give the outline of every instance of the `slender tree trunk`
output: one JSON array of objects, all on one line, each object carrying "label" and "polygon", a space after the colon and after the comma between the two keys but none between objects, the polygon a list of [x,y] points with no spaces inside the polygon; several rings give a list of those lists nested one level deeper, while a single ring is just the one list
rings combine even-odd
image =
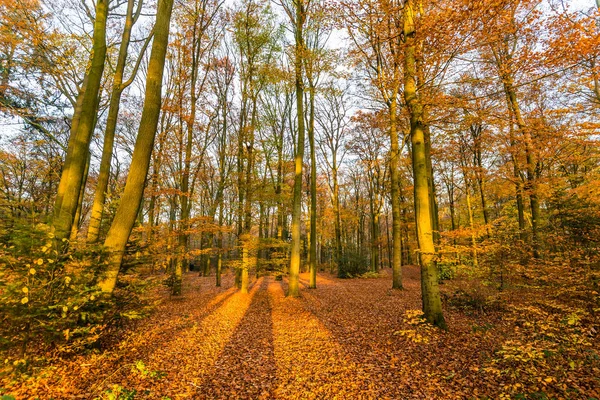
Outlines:
[{"label": "slender tree trunk", "polygon": [[470,193],[468,185],[466,185],[466,190],[465,188],[469,221],[471,232],[471,239],[472,251],[473,263],[474,267],[478,267],[477,245],[475,232],[474,231],[474,223],[472,206]]},{"label": "slender tree trunk", "polygon": [[433,231],[434,243],[439,244],[440,239],[439,222],[439,217],[437,200],[431,153],[431,135],[427,119],[426,111],[424,109],[424,124],[425,144],[427,164],[428,183],[430,202],[430,210],[432,217]]},{"label": "slender tree trunk", "polygon": [[[525,146],[526,166],[526,174],[525,189],[529,195],[530,201],[532,232],[532,239],[533,257],[540,258],[540,244],[539,233],[540,209],[535,168],[536,163],[534,153],[534,146],[530,130],[522,116],[513,81],[513,76],[509,73],[502,73],[503,84],[509,109],[513,116],[520,133],[523,138]],[[500,68],[502,65],[500,59],[495,53],[497,62]]]},{"label": "slender tree trunk", "polygon": [[391,195],[392,219],[392,289],[402,289],[402,247],[401,245],[402,239],[400,192],[399,162],[400,154],[398,133],[397,126],[397,94],[394,94],[390,101],[390,105],[389,109],[390,115],[390,138],[391,142],[390,151],[390,173]]},{"label": "slender tree trunk", "polygon": [[144,104],[141,119],[130,168],[123,194],[118,208],[104,244],[109,253],[109,258],[103,279],[97,284],[103,292],[110,293],[114,290],[127,241],[133,227],[142,198],[152,152],[160,112],[162,80],[169,35],[169,28],[173,4],[173,0],[159,0],[154,33],[154,38],[148,66]]},{"label": "slender tree trunk", "polygon": [[380,218],[379,211],[376,206],[372,213],[372,233],[371,256],[371,271],[377,273],[378,269],[380,257],[379,248],[379,222]]},{"label": "slender tree trunk", "polygon": [[309,288],[313,289],[316,288],[317,256],[317,198],[316,167],[315,139],[314,136],[314,114],[315,90],[314,83],[310,79],[309,106],[309,121],[308,132],[310,148],[311,169],[310,170],[310,191],[311,195],[310,214],[310,253],[309,257],[310,261],[309,270],[310,273]]},{"label": "slender tree trunk", "polygon": [[75,135],[68,150],[58,190],[53,224],[55,231],[55,239],[57,247],[62,246],[62,238],[68,240],[78,204],[79,194],[83,180],[91,138],[96,120],[99,93],[106,55],[106,27],[108,12],[109,0],[98,0],[96,6],[96,14],[94,23],[93,46],[91,64],[88,74],[88,80],[85,88],[81,93],[83,97],[81,105],[81,111],[77,123],[77,129],[71,134]]},{"label": "slender tree trunk", "polygon": [[298,132],[296,153],[295,158],[295,175],[293,193],[292,222],[292,245],[290,262],[288,296],[295,297],[299,296],[299,277],[301,258],[301,213],[302,191],[302,176],[304,152],[305,131],[304,120],[304,105],[303,103],[304,91],[302,64],[304,46],[303,42],[304,6],[303,0],[294,0],[296,9],[295,26],[295,77],[296,99]]},{"label": "slender tree trunk", "polygon": [[252,109],[250,122],[250,126],[245,129],[248,133],[248,137],[246,138],[247,148],[246,147],[247,158],[245,176],[245,193],[244,216],[244,225],[242,239],[242,267],[240,285],[240,291],[243,293],[248,293],[250,260],[250,247],[252,243],[252,238],[250,233],[252,222],[253,181],[254,159],[254,154],[255,128],[257,121],[257,99],[255,95],[252,99]]},{"label": "slender tree trunk", "polygon": [[73,224],[71,228],[71,232],[70,236],[69,241],[74,242],[77,238],[77,237],[81,223],[83,203],[84,200],[86,184],[89,172],[90,164],[91,154],[92,153],[88,152],[87,159],[85,166],[85,172],[82,185],[79,194],[78,204]]},{"label": "slender tree trunk", "polygon": [[525,220],[523,198],[523,186],[520,171],[520,167],[518,163],[518,152],[514,136],[514,130],[512,116],[511,114],[511,118],[509,130],[509,137],[511,153],[511,157],[513,166],[513,176],[515,180],[516,202],[518,215],[519,233],[519,238],[523,243],[527,243],[526,225]]},{"label": "slender tree trunk", "polygon": [[341,221],[340,213],[339,192],[338,173],[336,161],[336,156],[334,152],[333,159],[332,177],[333,183],[333,207],[335,222],[334,220],[335,240],[335,261],[339,269],[342,257],[342,244]]},{"label": "slender tree trunk", "polygon": [[[123,77],[127,59],[127,53],[132,29],[134,22],[134,0],[128,0],[125,24],[121,39],[117,63],[113,80],[113,84],[105,130],[103,148],[101,162],[87,236],[88,243],[96,243],[98,239],[103,213],[104,206],[110,175],[111,162],[113,153],[114,139],[119,111],[121,95],[126,86],[123,83]],[[138,14],[141,9],[142,0],[139,0],[138,7]]]}]

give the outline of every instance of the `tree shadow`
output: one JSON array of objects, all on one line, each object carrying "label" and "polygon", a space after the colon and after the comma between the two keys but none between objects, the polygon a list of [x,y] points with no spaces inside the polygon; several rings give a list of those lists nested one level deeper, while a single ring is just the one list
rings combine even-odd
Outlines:
[{"label": "tree shadow", "polygon": [[[301,281],[303,288],[303,307],[308,311],[329,331],[332,341],[343,348],[345,353],[361,370],[365,375],[365,385],[360,390],[366,398],[423,398],[427,396],[420,390],[419,384],[410,375],[416,371],[408,366],[415,360],[407,349],[403,349],[390,327],[389,313],[379,314],[385,309],[402,304],[404,308],[418,309],[418,293],[414,291],[400,291],[396,293],[391,290],[391,280],[387,275],[384,284],[375,280],[351,279],[340,279],[335,285],[318,287],[314,290],[308,290],[308,281]],[[404,309],[398,308],[396,320],[391,322],[399,329]],[[410,280],[415,280],[411,275]]]},{"label": "tree shadow", "polygon": [[217,359],[211,373],[203,379],[202,383],[196,386],[197,391],[193,398],[202,399],[229,398],[241,399],[245,398],[250,399],[272,398],[274,390],[277,386],[276,369],[273,341],[272,305],[266,289],[271,281],[270,279],[263,279],[246,313],[231,336],[229,341]]},{"label": "tree shadow", "polygon": [[[111,381],[127,386],[130,378],[130,368],[122,368],[128,366],[138,360],[146,360],[150,354],[170,341],[171,338],[192,327],[199,324],[225,304],[236,292],[232,287],[209,293],[202,293],[193,299],[201,299],[206,303],[190,312],[186,312],[186,307],[179,310],[172,309],[175,304],[184,306],[183,303],[169,302],[169,310],[167,314],[158,312],[135,329],[127,339],[119,344],[115,352],[115,358],[107,362],[95,364],[90,368],[80,372],[79,376],[89,376],[89,379],[80,379],[79,391],[90,396],[102,389],[99,385],[106,380],[107,371],[114,370]],[[172,323],[163,323],[169,320],[175,321]],[[189,297],[185,301],[190,302]]]}]

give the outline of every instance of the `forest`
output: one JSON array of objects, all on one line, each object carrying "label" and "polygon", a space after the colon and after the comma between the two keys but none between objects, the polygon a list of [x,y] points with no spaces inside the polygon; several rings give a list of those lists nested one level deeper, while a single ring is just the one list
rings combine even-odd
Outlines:
[{"label": "forest", "polygon": [[599,399],[600,389],[600,0],[0,0],[0,399],[550,399]]}]

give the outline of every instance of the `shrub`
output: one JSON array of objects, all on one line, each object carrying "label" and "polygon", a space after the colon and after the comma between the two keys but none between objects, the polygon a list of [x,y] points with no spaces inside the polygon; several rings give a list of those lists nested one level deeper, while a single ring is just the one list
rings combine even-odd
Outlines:
[{"label": "shrub", "polygon": [[95,338],[99,327],[97,323],[101,318],[98,308],[99,294],[92,284],[94,273],[92,265],[97,260],[87,253],[83,262],[82,254],[71,254],[67,257],[60,256],[52,247],[53,234],[47,225],[39,224],[27,231],[23,228],[13,236],[8,245],[3,245],[0,249],[0,313],[3,317],[0,329],[4,340],[0,345],[4,349],[17,345],[20,349],[20,357],[24,357],[30,338],[43,338],[47,343],[60,344],[62,350],[80,347],[91,338]]},{"label": "shrub", "polygon": [[365,273],[369,270],[369,262],[366,256],[360,254],[354,250],[349,250],[344,253],[341,257],[338,264],[338,278],[350,278],[354,277],[359,276]]},{"label": "shrub", "polygon": [[112,298],[105,298],[95,285],[95,280],[100,272],[98,266],[102,264],[103,253],[98,248],[88,247],[65,254],[59,254],[53,247],[54,236],[49,226],[39,224],[32,227],[15,230],[8,243],[0,244],[0,339],[0,350],[5,351],[9,358],[14,358],[14,369],[22,369],[27,366],[27,353],[30,348],[51,349],[56,353],[71,353],[96,344],[102,335],[125,320],[140,318],[147,309],[141,300],[141,294],[149,283],[122,278]]}]

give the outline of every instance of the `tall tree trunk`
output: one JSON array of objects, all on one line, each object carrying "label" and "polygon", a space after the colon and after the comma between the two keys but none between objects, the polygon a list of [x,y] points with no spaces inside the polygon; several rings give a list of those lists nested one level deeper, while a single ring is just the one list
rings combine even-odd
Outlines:
[{"label": "tall tree trunk", "polygon": [[334,152],[332,161],[333,163],[332,173],[333,187],[333,207],[335,222],[334,220],[335,240],[335,261],[339,269],[342,257],[342,244],[341,221],[340,213],[339,194],[338,171],[336,161],[336,155]]},{"label": "tall tree trunk", "polygon": [[104,277],[99,281],[98,285],[103,292],[110,293],[114,290],[127,241],[133,227],[142,198],[153,147],[160,111],[162,82],[165,59],[168,43],[170,22],[173,5],[173,0],[159,0],[154,33],[154,38],[148,66],[144,104],[131,164],[123,194],[118,208],[104,244],[109,253],[109,258]]},{"label": "tall tree trunk", "polygon": [[433,223],[431,214],[429,180],[425,131],[423,116],[423,107],[417,93],[416,48],[415,14],[413,0],[407,0],[403,8],[405,49],[404,70],[404,94],[410,117],[412,153],[412,159],[414,183],[415,218],[419,251],[419,257],[421,268],[421,281],[424,316],[428,322],[446,329],[446,324],[443,316],[438,283],[437,268],[435,260],[435,249],[433,233]]},{"label": "tall tree trunk", "polygon": [[471,240],[472,250],[473,264],[476,268],[478,266],[477,245],[476,237],[474,229],[474,223],[472,206],[469,185],[467,184],[465,189],[467,206],[469,221],[471,232]]},{"label": "tall tree trunk", "polygon": [[309,121],[308,132],[310,148],[311,169],[310,170],[310,191],[311,195],[310,212],[310,236],[309,259],[310,259],[309,270],[310,277],[309,282],[309,288],[313,289],[316,288],[317,256],[317,198],[316,167],[315,139],[314,136],[314,118],[315,86],[311,78],[309,80],[310,87],[309,98]]},{"label": "tall tree trunk", "polygon": [[431,153],[431,134],[427,119],[426,111],[424,109],[424,126],[425,144],[427,164],[428,183],[430,202],[430,210],[432,222],[434,243],[439,244],[440,239],[438,206],[437,201]]},{"label": "tall tree trunk", "polygon": [[[379,267],[380,254],[379,249],[379,225],[380,215],[379,210],[376,204],[372,212],[371,220],[372,224],[371,228],[372,232],[371,255],[371,272],[377,272]],[[377,194],[374,195],[377,196]]]},{"label": "tall tree trunk", "polygon": [[91,138],[95,125],[101,81],[103,73],[106,55],[106,27],[108,12],[109,0],[98,0],[96,6],[96,14],[94,23],[93,42],[91,65],[87,75],[87,83],[80,95],[82,95],[81,110],[77,123],[76,131],[72,132],[73,140],[69,140],[69,147],[59,185],[56,201],[53,225],[55,229],[55,239],[57,247],[62,245],[62,239],[68,239],[70,234],[78,203],[79,194],[83,180]]},{"label": "tall tree trunk", "polygon": [[401,215],[400,192],[399,162],[400,154],[398,133],[397,126],[397,93],[394,93],[390,101],[389,111],[390,125],[390,139],[391,143],[390,150],[390,174],[391,196],[392,220],[392,289],[402,289],[402,260]]},{"label": "tall tree trunk", "polygon": [[250,260],[250,248],[252,244],[251,230],[252,222],[253,181],[254,157],[255,127],[257,123],[257,97],[253,95],[252,102],[252,107],[250,125],[244,130],[248,132],[248,136],[245,141],[246,147],[247,158],[245,176],[245,193],[244,216],[244,225],[242,239],[242,266],[240,286],[241,293],[248,293]]},{"label": "tall tree trunk", "polygon": [[88,243],[96,243],[98,239],[103,213],[104,205],[110,174],[111,161],[113,153],[114,139],[119,111],[121,95],[123,91],[126,87],[123,83],[123,77],[127,59],[127,53],[131,35],[132,28],[141,10],[142,0],[139,0],[138,9],[134,15],[134,0],[128,0],[124,29],[122,34],[117,63],[113,80],[113,84],[105,130],[102,155],[99,174],[93,203],[87,237]]},{"label": "tall tree trunk", "polygon": [[301,258],[301,213],[302,191],[302,176],[304,152],[305,131],[304,120],[304,106],[303,102],[304,94],[304,88],[302,68],[303,53],[304,47],[303,41],[304,9],[303,0],[293,0],[296,8],[295,27],[295,81],[298,130],[297,145],[295,157],[295,175],[293,193],[292,222],[292,244],[290,262],[288,296],[295,297],[299,296],[299,277]]},{"label": "tall tree trunk", "polygon": [[512,110],[518,127],[525,143],[526,165],[526,183],[525,188],[529,195],[531,212],[532,236],[532,240],[533,254],[535,258],[540,258],[539,247],[540,247],[539,232],[540,210],[535,172],[535,163],[533,151],[533,143],[531,134],[522,116],[514,88],[512,84],[512,80],[505,81],[505,89],[510,103],[509,105]]},{"label": "tall tree trunk", "polygon": [[[539,235],[540,209],[535,168],[536,164],[534,152],[534,147],[530,129],[526,124],[521,112],[513,80],[513,75],[509,71],[500,73],[502,79],[508,107],[517,126],[525,145],[526,167],[526,176],[525,187],[530,199],[532,238],[533,257],[540,258],[540,242]],[[506,67],[497,52],[493,50],[498,68]]]},{"label": "tall tree trunk", "polygon": [[519,235],[520,240],[524,243],[527,241],[526,227],[524,211],[523,196],[523,188],[518,159],[518,151],[516,147],[516,142],[514,138],[514,130],[512,112],[511,114],[509,132],[509,138],[513,168],[513,176],[515,180],[516,202],[518,215]]}]

